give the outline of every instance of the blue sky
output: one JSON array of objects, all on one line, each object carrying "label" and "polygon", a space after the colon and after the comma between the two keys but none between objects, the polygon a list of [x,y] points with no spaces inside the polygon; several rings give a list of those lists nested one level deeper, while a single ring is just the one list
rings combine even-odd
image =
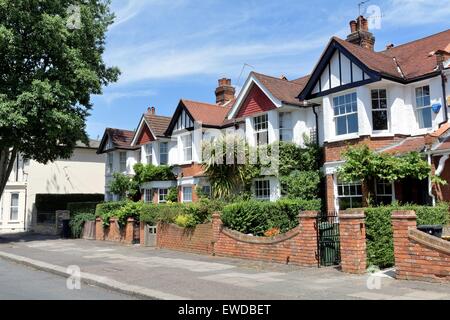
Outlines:
[{"label": "blue sky", "polygon": [[[242,85],[251,70],[275,76],[283,75],[293,79],[310,73],[330,37],[335,35],[345,39],[349,31],[349,21],[358,17],[358,0],[346,1],[318,0],[310,1],[288,0],[112,0],[112,9],[116,14],[116,21],[108,33],[105,60],[108,65],[118,66],[123,72],[118,82],[104,89],[104,95],[93,97],[94,107],[87,122],[88,133],[91,138],[101,137],[106,127],[134,130],[142,114],[150,106],[155,106],[159,115],[171,116],[181,98],[215,103],[214,92],[218,79],[225,76],[231,78],[234,85]],[[381,29],[372,30],[376,37],[376,49],[381,50],[389,43],[400,44],[438,32],[449,28],[450,0],[371,0],[361,9],[364,14],[370,5],[377,5],[381,10]],[[239,78],[244,63],[253,66],[246,68],[243,77]]]}]

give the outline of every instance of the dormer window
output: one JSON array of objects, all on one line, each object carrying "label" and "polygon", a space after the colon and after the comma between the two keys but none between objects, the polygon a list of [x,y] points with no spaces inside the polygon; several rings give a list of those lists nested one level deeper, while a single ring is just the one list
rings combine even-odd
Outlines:
[{"label": "dormer window", "polygon": [[423,129],[424,128],[432,128],[432,113],[430,93],[430,86],[424,86],[422,87],[416,88],[415,92],[416,96],[416,107],[419,125],[419,128]]},{"label": "dormer window", "polygon": [[357,93],[352,93],[333,98],[333,104],[335,121],[336,131],[336,135],[342,135],[354,133],[358,133],[358,122],[357,99]]},{"label": "dormer window", "polygon": [[257,146],[266,145],[268,144],[268,116],[269,115],[266,114],[253,118],[255,134],[256,142]]}]

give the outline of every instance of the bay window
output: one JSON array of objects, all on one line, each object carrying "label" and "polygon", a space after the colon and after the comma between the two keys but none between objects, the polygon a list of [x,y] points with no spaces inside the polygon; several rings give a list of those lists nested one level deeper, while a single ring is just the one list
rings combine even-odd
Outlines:
[{"label": "bay window", "polygon": [[160,142],[160,165],[167,165],[168,163],[168,142]]},{"label": "bay window", "polygon": [[387,97],[386,90],[382,89],[371,90],[372,110],[372,122],[374,131],[380,131],[388,129],[388,120],[387,101]]},{"label": "bay window", "polygon": [[114,157],[113,153],[108,153],[107,156],[107,160],[108,164],[107,166],[108,174],[112,174],[113,172],[113,165]]},{"label": "bay window", "polygon": [[342,135],[354,133],[358,133],[358,122],[357,99],[357,93],[348,94],[333,98],[333,102],[334,114],[336,130],[336,135]]},{"label": "bay window", "polygon": [[120,152],[120,172],[126,172],[127,168],[127,153],[125,152]]},{"label": "bay window", "polygon": [[182,193],[183,197],[183,203],[190,202],[192,202],[192,187],[183,187]]},{"label": "bay window", "polygon": [[393,201],[393,184],[390,182],[377,180],[376,182],[375,180],[375,201],[377,205],[388,205],[392,203]]},{"label": "bay window", "polygon": [[416,88],[415,92],[416,98],[416,107],[419,124],[419,128],[423,129],[424,128],[432,128],[432,113],[430,93],[430,86],[424,86],[422,87]]},{"label": "bay window", "polygon": [[164,188],[165,189],[159,189],[158,192],[158,199],[159,203],[166,203],[167,201],[168,189]]},{"label": "bay window", "polygon": [[147,164],[153,164],[153,155],[152,144],[147,144],[146,146],[145,144],[146,161]]},{"label": "bay window", "polygon": [[266,114],[253,118],[255,134],[256,142],[257,146],[266,145],[268,144],[268,116],[269,115]]},{"label": "bay window", "polygon": [[183,159],[185,162],[192,161],[192,135],[190,134],[182,137],[183,155]]},{"label": "bay window", "polygon": [[282,112],[284,113],[279,113],[279,125],[280,141],[288,142],[292,142],[293,138],[292,116],[292,114],[288,112]]}]

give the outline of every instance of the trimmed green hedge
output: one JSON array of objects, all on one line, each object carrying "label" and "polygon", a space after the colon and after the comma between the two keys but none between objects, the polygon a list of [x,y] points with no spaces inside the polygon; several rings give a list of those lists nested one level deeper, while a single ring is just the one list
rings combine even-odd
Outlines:
[{"label": "trimmed green hedge", "polygon": [[321,199],[310,200],[282,199],[276,202],[265,202],[253,200],[230,204],[224,207],[221,218],[225,226],[231,229],[247,234],[252,234],[256,236],[262,236],[267,231],[274,228],[279,228],[282,233],[286,232],[298,226],[298,216],[300,211],[311,210],[321,210]]},{"label": "trimmed green hedge", "polygon": [[435,207],[425,206],[409,205],[399,206],[401,205],[383,206],[370,208],[366,208],[366,229],[367,257],[368,265],[375,265],[381,268],[391,267],[395,264],[394,255],[393,234],[391,220],[392,211],[397,210],[414,210],[417,215],[417,225],[446,225],[449,221],[449,207],[447,203],[440,203]]},{"label": "trimmed green hedge", "polygon": [[38,213],[47,213],[54,212],[57,210],[66,210],[68,203],[83,202],[94,202],[99,203],[104,201],[104,194],[37,194],[36,196],[35,203]]}]

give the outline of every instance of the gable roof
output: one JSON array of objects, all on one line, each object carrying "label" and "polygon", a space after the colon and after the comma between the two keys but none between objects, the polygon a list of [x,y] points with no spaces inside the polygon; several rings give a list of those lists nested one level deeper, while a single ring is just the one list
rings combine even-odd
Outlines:
[{"label": "gable roof", "polygon": [[[105,152],[114,150],[118,149],[131,150],[135,150],[139,148],[131,146],[131,143],[135,133],[134,131],[112,128],[107,128],[100,143],[97,153],[100,154]],[[104,149],[109,139],[113,145],[113,148],[106,150]]]},{"label": "gable roof", "polygon": [[333,36],[323,53],[310,78],[299,96],[300,99],[305,99],[313,89],[318,77],[320,77],[323,70],[324,60],[328,61],[336,49],[341,50],[343,53],[351,56],[351,60],[373,77],[374,80],[385,78],[402,83],[409,83],[430,76],[434,76],[438,73],[436,56],[434,54],[438,50],[446,51],[450,43],[450,28],[442,32],[420,39],[395,47],[378,52],[365,48]]},{"label": "gable roof", "polygon": [[170,117],[160,116],[150,113],[152,112],[148,112],[144,114],[144,117],[146,121],[146,122],[149,127],[154,135],[157,137],[166,137],[165,133],[170,123],[171,119]]},{"label": "gable roof", "polygon": [[165,135],[171,135],[180,115],[181,116],[183,109],[193,122],[201,122],[202,126],[216,128],[220,128],[229,123],[226,123],[226,118],[232,107],[235,102],[235,100],[230,101],[224,105],[220,105],[201,102],[184,99],[181,99],[177,107],[165,132]]},{"label": "gable roof", "polygon": [[297,98],[298,94],[303,88],[310,76],[307,76],[291,81],[270,76],[254,72],[251,72],[264,86],[267,90],[271,92],[273,96],[283,103],[293,105],[300,106],[304,106]]}]

